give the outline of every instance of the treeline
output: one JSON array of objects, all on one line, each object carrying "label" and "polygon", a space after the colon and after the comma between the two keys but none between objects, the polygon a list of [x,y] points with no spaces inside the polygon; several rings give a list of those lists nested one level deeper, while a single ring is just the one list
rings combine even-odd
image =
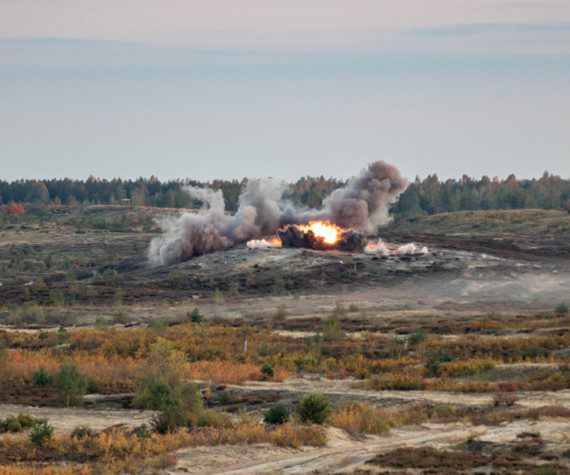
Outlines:
[{"label": "treeline", "polygon": [[[240,193],[247,180],[215,180],[211,182],[201,182],[187,179],[161,182],[155,176],[149,179],[125,180],[120,179],[106,180],[91,177],[86,180],[65,179],[0,181],[0,204],[23,203],[64,205],[73,206],[95,204],[120,204],[129,203],[134,206],[146,206],[180,208],[190,208],[198,205],[185,190],[186,186],[210,187],[223,192],[227,210],[235,211],[238,206]],[[416,178],[402,195],[391,211],[398,216],[409,216],[461,210],[542,208],[547,209],[570,209],[570,180],[546,173],[540,179],[518,180],[513,174],[504,180],[484,178],[478,180],[465,176],[459,180],[451,179],[441,182],[436,175],[431,175],[422,180]],[[335,189],[345,185],[345,181],[322,177],[305,177],[292,184],[284,197],[297,205],[312,207],[321,207],[323,199]]]},{"label": "treeline", "polygon": [[540,179],[524,180],[517,180],[514,174],[503,180],[497,178],[491,179],[485,175],[480,181],[464,175],[460,180],[451,179],[441,182],[436,175],[431,175],[422,180],[418,178],[412,183],[400,197],[393,209],[394,214],[401,216],[409,216],[466,210],[527,209],[531,208],[550,209],[566,209],[570,211],[570,180],[545,172]]},{"label": "treeline", "polygon": [[[240,180],[215,180],[211,182],[201,182],[188,179],[162,182],[153,176],[149,179],[125,180],[119,179],[107,180],[90,177],[86,180],[59,179],[43,180],[18,180],[10,182],[0,180],[0,204],[16,203],[49,204],[73,206],[97,204],[123,204],[127,202],[134,206],[145,206],[179,208],[192,208],[201,204],[193,199],[186,190],[187,186],[206,187],[222,190],[227,210],[232,211],[237,210],[241,191],[247,182],[247,178]],[[311,207],[321,206],[324,197],[331,193],[334,189],[344,185],[344,181],[321,177],[316,178],[308,177],[299,179],[285,194],[287,199],[298,205],[302,204]]]}]

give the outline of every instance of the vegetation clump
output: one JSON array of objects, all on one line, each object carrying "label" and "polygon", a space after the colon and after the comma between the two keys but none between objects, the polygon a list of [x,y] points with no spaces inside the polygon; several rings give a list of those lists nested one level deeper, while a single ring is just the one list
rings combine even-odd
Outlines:
[{"label": "vegetation clump", "polygon": [[290,415],[288,410],[282,404],[277,404],[270,408],[266,413],[264,417],[264,422],[267,424],[271,424],[278,425],[283,424],[289,421]]},{"label": "vegetation clump", "polygon": [[48,423],[47,419],[43,418],[37,420],[32,429],[29,436],[30,441],[34,444],[38,446],[44,446],[48,441],[52,439],[54,430],[52,426]]},{"label": "vegetation clump", "polygon": [[307,422],[317,424],[322,424],[326,422],[330,416],[332,412],[329,400],[324,394],[314,393],[303,396],[296,407],[296,412],[302,422]]},{"label": "vegetation clump", "polygon": [[75,404],[81,404],[83,395],[87,392],[88,382],[84,375],[78,370],[76,364],[64,363],[54,377],[54,383],[58,392],[66,401],[66,405]]},{"label": "vegetation clump", "polygon": [[44,367],[40,367],[37,371],[33,373],[32,377],[35,386],[40,387],[47,387],[53,385],[53,377],[47,373]]},{"label": "vegetation clump", "polygon": [[21,413],[17,416],[8,416],[4,419],[0,419],[0,433],[13,432],[19,432],[34,426],[38,421],[37,419],[28,414]]}]

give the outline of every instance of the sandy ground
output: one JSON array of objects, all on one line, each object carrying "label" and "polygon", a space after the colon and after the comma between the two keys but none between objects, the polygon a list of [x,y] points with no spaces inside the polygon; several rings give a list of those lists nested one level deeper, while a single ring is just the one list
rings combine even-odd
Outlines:
[{"label": "sandy ground", "polygon": [[[446,404],[477,405],[489,405],[492,401],[493,395],[485,393],[472,393],[468,394],[436,391],[393,391],[389,390],[373,391],[352,387],[359,382],[349,379],[338,380],[298,378],[277,383],[273,382],[250,382],[243,385],[230,385],[226,387],[239,391],[253,392],[258,391],[275,391],[300,395],[307,393],[319,392],[327,394],[331,399],[337,398],[351,400],[365,400],[377,405],[387,405],[405,402],[426,402]],[[561,390],[563,391],[518,392],[519,399],[516,404],[528,408],[535,408],[550,405],[558,405],[570,407],[570,390]]]},{"label": "sandy ground", "polygon": [[76,427],[80,425],[86,425],[95,430],[103,430],[112,426],[121,424],[127,427],[135,427],[144,423],[149,424],[155,413],[151,411],[129,410],[125,409],[111,410],[113,409],[103,410],[76,408],[72,407],[66,408],[44,407],[37,407],[20,405],[0,404],[0,418],[21,413],[26,413],[39,418],[47,418],[49,422],[54,428],[56,433],[63,434],[67,434]]},{"label": "sandy ground", "polygon": [[461,441],[470,436],[477,436],[481,441],[506,442],[514,440],[517,434],[524,431],[539,431],[548,446],[555,446],[559,450],[566,448],[570,445],[566,434],[570,433],[570,422],[566,420],[551,419],[536,422],[524,420],[497,427],[471,426],[447,424],[428,424],[418,427],[394,430],[387,436],[367,437],[363,440],[353,439],[338,429],[328,428],[328,447],[313,449],[295,450],[262,446],[240,446],[184,449],[176,452],[178,463],[170,473],[238,474],[294,474],[319,472],[326,473],[348,472],[364,463],[378,453],[404,446],[431,446],[442,448]]}]

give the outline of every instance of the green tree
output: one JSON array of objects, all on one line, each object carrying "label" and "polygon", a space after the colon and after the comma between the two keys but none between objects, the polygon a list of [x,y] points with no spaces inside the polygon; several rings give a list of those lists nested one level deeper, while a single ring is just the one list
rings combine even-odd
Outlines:
[{"label": "green tree", "polygon": [[74,364],[68,363],[63,363],[54,378],[55,386],[59,394],[65,398],[68,407],[71,403],[79,403],[82,401],[82,397],[86,392],[88,385],[87,380]]}]

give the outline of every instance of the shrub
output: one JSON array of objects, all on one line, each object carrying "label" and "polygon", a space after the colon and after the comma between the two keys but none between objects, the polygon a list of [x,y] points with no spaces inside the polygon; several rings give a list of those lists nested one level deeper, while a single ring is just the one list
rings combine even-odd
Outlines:
[{"label": "shrub", "polygon": [[238,296],[239,294],[239,283],[236,281],[234,281],[230,283],[229,290],[229,295],[232,296]]},{"label": "shrub", "polygon": [[563,316],[567,314],[569,310],[567,305],[563,302],[560,302],[555,308],[555,314],[559,316]]},{"label": "shrub", "polygon": [[339,317],[344,316],[347,312],[347,310],[343,302],[337,301],[333,310],[331,316],[335,317]]},{"label": "shrub", "polygon": [[445,350],[438,353],[431,353],[428,357],[426,362],[424,366],[426,371],[426,376],[439,376],[441,363],[447,363],[453,361],[453,357]]},{"label": "shrub", "polygon": [[287,310],[285,304],[280,304],[277,309],[276,313],[273,316],[273,321],[276,322],[284,322],[287,316]]},{"label": "shrub", "polygon": [[85,393],[87,389],[88,383],[87,379],[78,370],[74,364],[64,363],[60,368],[59,372],[54,377],[55,386],[60,395],[64,397],[68,406],[71,403],[80,403],[82,397]]},{"label": "shrub", "polygon": [[176,465],[178,460],[176,456],[170,453],[165,453],[167,454],[162,454],[147,461],[146,465],[150,469],[150,473],[164,473],[165,470]]},{"label": "shrub", "polygon": [[366,382],[366,386],[370,389],[383,390],[421,390],[426,387],[426,383],[421,375],[412,371],[405,371],[400,373],[390,373],[377,375],[372,377]]},{"label": "shrub", "polygon": [[153,378],[142,378],[137,387],[133,401],[133,406],[142,409],[161,410],[172,404],[173,392],[173,388],[168,384]]},{"label": "shrub", "polygon": [[322,333],[324,340],[329,341],[339,340],[345,337],[345,333],[341,326],[340,318],[335,314],[333,314],[324,321]]},{"label": "shrub", "polygon": [[544,348],[537,345],[530,345],[523,347],[520,354],[521,358],[525,360],[534,359],[541,357],[546,357],[551,352],[546,348]]},{"label": "shrub", "polygon": [[151,423],[155,431],[161,434],[166,434],[175,431],[180,425],[180,420],[173,412],[169,411],[163,411],[157,415],[152,419]]},{"label": "shrub", "polygon": [[414,332],[409,335],[408,340],[408,344],[413,347],[416,347],[422,343],[427,339],[427,333],[424,329],[420,329],[420,330]]},{"label": "shrub", "polygon": [[324,432],[321,428],[314,426],[299,426],[292,423],[286,423],[277,427],[271,435],[271,441],[276,445],[282,447],[289,447],[298,448],[304,445],[319,447],[326,445],[326,436]]},{"label": "shrub", "polygon": [[354,303],[350,303],[348,309],[348,311],[352,313],[357,312],[360,310],[358,304]]},{"label": "shrub", "polygon": [[518,396],[512,393],[500,392],[494,394],[492,403],[494,407],[504,406],[511,407],[519,400]]},{"label": "shrub", "polygon": [[192,424],[198,427],[213,427],[217,428],[230,427],[234,424],[227,414],[222,413],[211,409],[201,409],[195,413],[195,417],[192,418]]},{"label": "shrub", "polygon": [[192,311],[187,313],[188,319],[189,317],[190,322],[195,323],[202,323],[203,321],[203,317],[199,309],[197,307],[192,310]]},{"label": "shrub", "polygon": [[174,386],[153,378],[143,378],[140,382],[134,397],[133,404],[136,407],[161,411],[153,420],[152,424],[156,431],[163,434],[168,432],[172,432],[178,427],[186,425],[195,425],[197,420],[197,416],[203,409],[202,400],[198,388],[192,384],[182,384]]},{"label": "shrub", "polygon": [[30,415],[21,413],[17,416],[8,416],[4,419],[0,419],[0,433],[11,432],[19,432],[26,429],[34,426],[39,420]]},{"label": "shrub", "polygon": [[28,414],[22,413],[20,413],[17,417],[16,419],[23,429],[25,429],[31,427],[37,423],[38,419]]},{"label": "shrub", "polygon": [[70,433],[71,437],[76,437],[74,438],[80,439],[85,437],[89,437],[93,435],[93,431],[92,430],[89,426],[85,425],[79,425],[74,428]]},{"label": "shrub", "polygon": [[331,425],[341,428],[350,433],[381,434],[386,433],[390,427],[390,420],[387,413],[383,410],[377,409],[368,403],[355,401],[352,401],[347,403],[338,411],[331,415],[330,420]]},{"label": "shrub", "polygon": [[42,387],[47,387],[53,385],[53,376],[52,378],[42,366],[37,371],[33,373],[32,377],[35,386]]},{"label": "shrub", "polygon": [[302,422],[311,422],[317,424],[321,424],[326,422],[332,412],[328,398],[324,395],[319,393],[314,393],[303,396],[296,407],[296,411],[299,417]]},{"label": "shrub", "polygon": [[494,361],[486,359],[469,359],[471,360],[443,363],[439,364],[438,372],[440,376],[453,377],[468,377],[482,374],[494,367]]},{"label": "shrub", "polygon": [[94,324],[96,328],[106,328],[108,324],[107,319],[103,316],[97,316],[95,319]]},{"label": "shrub", "polygon": [[127,312],[122,308],[120,308],[114,312],[113,317],[113,321],[112,319],[113,324],[119,325],[123,325],[129,322],[128,321]]},{"label": "shrub", "polygon": [[48,423],[47,419],[43,418],[44,419],[38,419],[36,423],[33,427],[30,433],[29,437],[30,441],[36,445],[41,446],[45,445],[45,443],[51,439],[53,435],[53,427]]},{"label": "shrub", "polygon": [[150,438],[152,434],[147,425],[143,423],[133,429],[133,433],[139,438],[145,439]]},{"label": "shrub", "polygon": [[273,424],[278,425],[283,424],[289,421],[290,416],[288,411],[282,404],[277,404],[269,409],[265,415],[264,420],[265,424]]},{"label": "shrub", "polygon": [[261,368],[261,372],[265,380],[266,379],[270,379],[274,377],[275,373],[273,368],[270,364],[266,362]]}]

